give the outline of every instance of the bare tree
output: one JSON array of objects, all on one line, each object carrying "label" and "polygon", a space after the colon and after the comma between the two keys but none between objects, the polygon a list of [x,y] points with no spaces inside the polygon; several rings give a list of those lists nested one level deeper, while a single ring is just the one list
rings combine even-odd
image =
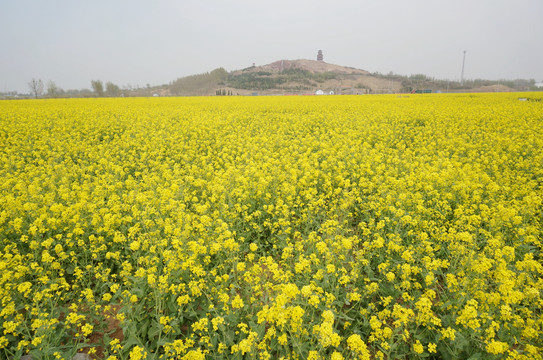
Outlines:
[{"label": "bare tree", "polygon": [[120,95],[121,92],[120,87],[111,82],[107,82],[106,85],[106,92],[107,96],[115,97]]},{"label": "bare tree", "polygon": [[47,84],[47,96],[52,97],[58,97],[63,91],[62,89],[57,86],[55,82],[51,81],[48,81]]},{"label": "bare tree", "polygon": [[92,80],[91,83],[92,88],[96,95],[100,97],[104,96],[104,86],[101,80]]},{"label": "bare tree", "polygon": [[41,79],[37,79],[33,78],[32,79],[28,84],[30,90],[33,95],[37,98],[43,94],[44,86],[43,82]]}]

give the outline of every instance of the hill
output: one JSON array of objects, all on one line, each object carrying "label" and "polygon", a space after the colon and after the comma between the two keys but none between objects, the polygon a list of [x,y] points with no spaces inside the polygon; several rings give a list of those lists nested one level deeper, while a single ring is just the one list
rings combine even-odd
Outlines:
[{"label": "hill", "polygon": [[427,90],[443,92],[488,92],[522,90],[530,90],[523,87],[527,84],[510,81],[469,80],[461,84],[457,81],[441,80],[421,74],[406,76],[391,73],[387,74],[373,73],[363,70],[314,60],[300,59],[298,60],[279,60],[266,65],[254,66],[229,72],[221,68],[203,74],[193,75],[177,79],[161,91],[160,95],[255,95],[314,94],[317,90],[321,90],[325,93],[344,94],[365,94],[404,93],[420,90]]},{"label": "hill", "polygon": [[267,65],[250,67],[245,69],[231,72],[226,85],[237,90],[248,90],[265,94],[280,94],[289,93],[296,94],[313,93],[319,89],[327,92],[342,93],[368,93],[373,88],[382,88],[387,85],[385,80],[375,79],[368,71],[312,60],[301,59],[299,60],[280,60]]},{"label": "hill", "polygon": [[243,72],[269,72],[277,74],[282,72],[296,69],[297,70],[307,71],[314,74],[319,73],[350,74],[369,75],[370,73],[364,70],[327,63],[323,61],[319,61],[303,59],[298,60],[279,60],[267,65],[252,67],[246,69],[232,72],[236,75]]},{"label": "hill", "polygon": [[260,66],[254,66],[226,73],[222,68],[214,70],[212,72],[180,78],[171,83],[169,87],[169,95],[219,95],[223,94],[246,95],[257,93],[261,95],[286,94],[311,94],[320,89],[328,93],[333,92],[337,94],[356,94],[397,92],[401,91],[401,83],[377,77],[364,70],[332,64],[321,61],[301,59],[297,60],[279,60],[272,63]]}]

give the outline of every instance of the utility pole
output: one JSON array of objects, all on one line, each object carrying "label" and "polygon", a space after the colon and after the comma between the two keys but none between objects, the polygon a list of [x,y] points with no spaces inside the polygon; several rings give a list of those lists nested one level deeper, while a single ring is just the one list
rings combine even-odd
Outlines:
[{"label": "utility pole", "polygon": [[461,80],[461,84],[463,87],[464,83],[464,72],[465,60],[466,52],[468,51],[464,50],[463,53],[463,61],[462,65]]}]

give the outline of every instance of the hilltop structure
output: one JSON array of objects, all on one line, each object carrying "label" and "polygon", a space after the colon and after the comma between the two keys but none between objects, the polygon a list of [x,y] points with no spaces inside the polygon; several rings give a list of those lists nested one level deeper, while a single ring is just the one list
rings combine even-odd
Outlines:
[{"label": "hilltop structure", "polygon": [[317,61],[323,61],[323,55],[322,50],[318,50],[317,59]]}]

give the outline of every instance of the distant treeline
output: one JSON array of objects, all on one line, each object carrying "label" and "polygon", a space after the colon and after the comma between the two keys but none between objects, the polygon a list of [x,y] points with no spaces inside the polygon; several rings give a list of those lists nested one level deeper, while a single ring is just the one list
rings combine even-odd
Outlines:
[{"label": "distant treeline", "polygon": [[536,86],[536,81],[533,79],[528,80],[524,79],[506,80],[467,79],[463,82],[443,79],[438,79],[422,74],[413,74],[408,76],[395,74],[391,72],[387,74],[382,74],[377,72],[372,74],[373,76],[395,81],[400,81],[402,85],[401,92],[409,92],[416,89],[448,90],[455,91],[467,90],[485,86],[498,85],[503,85],[513,89],[522,91],[535,90],[539,90]]},{"label": "distant treeline", "polygon": [[19,93],[16,91],[4,92],[0,92],[0,99],[15,99],[38,98],[77,98],[100,97],[113,97],[136,96],[150,96],[158,90],[166,89],[167,85],[156,86],[152,88],[148,83],[145,88],[128,85],[121,89],[119,86],[109,81],[105,83],[100,80],[91,80],[91,89],[71,89],[65,90],[59,86],[52,80],[45,82],[40,79],[33,78],[28,83],[29,93]]},{"label": "distant treeline", "polygon": [[223,85],[228,78],[228,72],[221,67],[210,72],[180,78],[174,81],[170,85],[170,93],[177,95],[203,95],[212,91],[219,85]]},{"label": "distant treeline", "polygon": [[[339,74],[330,72],[314,73],[307,70],[294,68],[284,70],[278,73],[263,71],[254,71],[254,65],[239,72],[228,73],[224,68],[218,68],[210,72],[178,78],[169,84],[158,86],[133,87],[129,85],[122,88],[111,82],[103,82],[99,80],[91,80],[91,89],[80,89],[64,90],[53,81],[44,82],[40,79],[33,78],[28,84],[30,93],[20,95],[16,92],[0,92],[0,99],[13,98],[106,97],[131,96],[206,95],[212,94],[221,95],[234,95],[234,91],[225,88],[259,91],[275,89],[294,91],[310,90],[321,87],[325,81],[333,79],[337,80],[359,78],[359,74]],[[542,89],[537,87],[535,79],[496,80],[474,79],[467,79],[462,82],[455,80],[438,79],[422,74],[415,74],[407,76],[393,73],[383,74],[376,72],[370,76],[401,84],[400,92],[409,92],[419,90],[446,91],[468,91],[486,86],[497,85],[502,85],[517,91],[536,91]],[[359,89],[373,90],[361,80],[355,87]]]}]

